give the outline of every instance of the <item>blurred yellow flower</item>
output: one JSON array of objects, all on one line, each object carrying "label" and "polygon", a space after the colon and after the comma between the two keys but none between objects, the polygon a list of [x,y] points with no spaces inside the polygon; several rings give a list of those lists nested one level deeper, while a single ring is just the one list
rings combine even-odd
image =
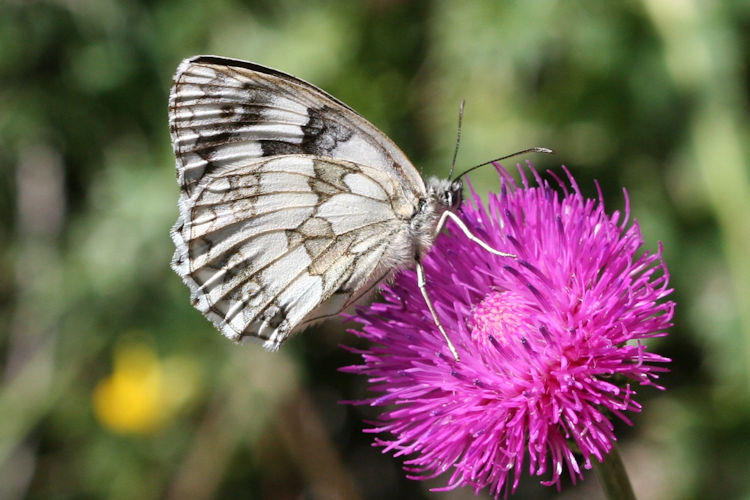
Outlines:
[{"label": "blurred yellow flower", "polygon": [[101,424],[113,431],[125,434],[149,434],[157,431],[195,394],[196,382],[195,371],[189,362],[183,359],[160,360],[152,348],[144,343],[126,343],[115,348],[113,373],[98,383],[93,392],[92,401],[95,414]]}]

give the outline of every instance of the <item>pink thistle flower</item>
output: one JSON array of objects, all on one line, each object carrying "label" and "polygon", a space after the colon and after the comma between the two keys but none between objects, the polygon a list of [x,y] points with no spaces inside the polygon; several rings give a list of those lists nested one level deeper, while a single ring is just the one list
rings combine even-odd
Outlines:
[{"label": "pink thistle flower", "polygon": [[496,249],[517,255],[517,259],[492,255],[449,226],[424,261],[428,291],[462,361],[456,362],[436,327],[418,289],[415,271],[404,271],[382,290],[382,301],[360,309],[353,318],[363,326],[352,332],[373,342],[372,346],[360,352],[362,363],[341,370],[369,377],[370,389],[379,395],[358,403],[387,407],[369,432],[376,434],[375,443],[396,456],[408,457],[404,465],[411,479],[427,479],[449,471],[446,489],[470,485],[476,492],[487,487],[496,498],[516,490],[524,466],[533,475],[552,475],[542,484],[559,486],[565,468],[574,483],[591,464],[591,457],[602,462],[616,440],[612,420],[614,416],[630,424],[626,412],[640,412],[634,385],[655,385],[668,359],[648,351],[642,340],[663,335],[671,325],[675,303],[663,300],[670,294],[667,269],[659,253],[641,252],[643,241],[637,222],[628,226],[627,192],[625,214],[605,214],[602,200],[585,199],[567,169],[569,187],[551,173],[562,194],[531,169],[536,187],[521,169],[521,186],[500,166],[501,194],[491,195],[486,207],[476,193],[462,206],[462,218],[472,232]]}]

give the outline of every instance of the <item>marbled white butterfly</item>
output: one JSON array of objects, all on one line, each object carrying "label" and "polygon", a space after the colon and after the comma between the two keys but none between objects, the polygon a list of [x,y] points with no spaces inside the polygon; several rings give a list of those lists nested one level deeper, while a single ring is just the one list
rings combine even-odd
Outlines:
[{"label": "marbled white butterfly", "polygon": [[384,134],[347,105],[313,85],[279,71],[248,62],[213,56],[198,56],[184,60],[177,69],[169,97],[169,122],[180,188],[179,217],[171,232],[176,248],[171,266],[190,288],[192,302],[225,336],[237,341],[248,339],[261,341],[266,349],[275,350],[293,333],[335,315],[355,304],[400,268],[416,265],[420,289],[455,359],[459,357],[438,318],[427,293],[421,262],[447,218],[451,218],[467,236],[491,252],[502,255],[473,236],[454,212],[463,200],[461,180],[423,179],[404,153]]}]

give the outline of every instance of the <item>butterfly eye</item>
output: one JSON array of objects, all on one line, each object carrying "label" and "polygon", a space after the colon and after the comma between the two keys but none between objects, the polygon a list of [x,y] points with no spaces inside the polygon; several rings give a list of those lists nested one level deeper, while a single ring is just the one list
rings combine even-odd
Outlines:
[{"label": "butterfly eye", "polygon": [[462,182],[458,181],[454,181],[450,187],[449,196],[449,200],[448,206],[452,208],[456,208],[461,205],[462,201],[462,195],[463,187]]}]

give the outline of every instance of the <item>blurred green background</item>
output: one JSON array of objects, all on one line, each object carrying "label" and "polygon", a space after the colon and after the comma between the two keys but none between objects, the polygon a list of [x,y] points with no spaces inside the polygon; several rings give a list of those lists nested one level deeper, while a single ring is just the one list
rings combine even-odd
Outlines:
[{"label": "blurred green background", "polygon": [[[275,355],[224,340],[189,304],[187,289],[168,267],[173,248],[168,231],[176,216],[177,187],[167,125],[167,96],[172,74],[182,58],[203,52],[248,59],[300,76],[341,98],[389,134],[424,172],[446,175],[454,145],[458,102],[467,99],[459,169],[532,145],[553,147],[558,155],[529,157],[541,169],[569,166],[585,193],[595,196],[594,179],[600,180],[609,211],[624,208],[623,186],[650,250],[662,241],[678,304],[675,328],[652,349],[675,360],[662,380],[669,390],[640,389],[644,412],[633,416],[634,427],[620,426],[621,450],[640,499],[750,498],[750,211],[748,101],[750,58],[750,1],[651,0],[619,2],[577,1],[410,1],[384,0],[325,2],[297,0],[233,1],[0,0],[0,499],[10,498],[256,498],[283,499],[476,498],[469,490],[430,494],[445,478],[422,483],[405,480],[399,462],[375,449],[361,430],[372,411],[336,403],[367,396],[365,381],[336,370],[358,360],[337,345],[359,343],[340,323],[328,323],[291,341]],[[515,498],[598,498],[600,489],[592,471],[581,485],[557,492],[525,479]],[[497,175],[487,168],[471,176],[481,192],[498,188]]]}]

